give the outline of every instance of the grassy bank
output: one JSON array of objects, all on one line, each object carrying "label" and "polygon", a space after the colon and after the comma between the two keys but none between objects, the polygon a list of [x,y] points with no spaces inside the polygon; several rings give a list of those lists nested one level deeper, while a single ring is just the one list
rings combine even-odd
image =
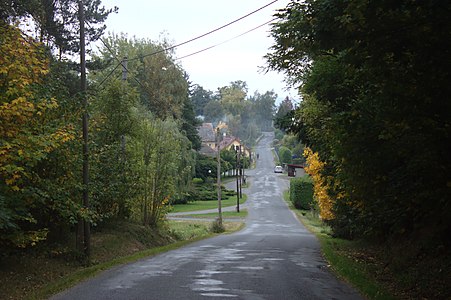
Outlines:
[{"label": "grassy bank", "polygon": [[[92,232],[92,263],[88,267],[80,265],[77,261],[73,252],[68,249],[73,249],[70,241],[65,245],[54,245],[9,257],[0,261],[0,299],[45,299],[54,294],[70,287],[81,281],[94,276],[102,271],[117,265],[131,262],[184,246],[198,240],[213,236],[210,229],[211,221],[178,221],[170,220],[164,227],[157,230],[135,224],[124,222],[114,223]],[[242,227],[242,223],[236,222],[225,222],[226,233],[238,230]]]},{"label": "grassy bank", "polygon": [[318,216],[315,212],[295,209],[293,205],[288,200],[288,191],[284,195],[285,200],[301,222],[313,233],[317,236],[321,244],[322,250],[325,258],[329,263],[333,272],[339,277],[353,285],[364,295],[369,299],[396,299],[388,290],[384,285],[377,281],[373,275],[378,266],[374,260],[370,265],[367,260],[372,258],[367,253],[364,247],[357,242],[349,241],[332,237],[330,227],[321,222]]},{"label": "grassy bank", "polygon": [[[317,213],[310,211],[297,210],[289,203],[290,208],[294,211],[300,221],[313,233],[317,236],[320,242],[324,256],[331,266],[332,271],[358,289],[369,299],[451,299],[451,294],[449,288],[451,284],[451,278],[450,274],[451,262],[449,255],[426,255],[418,245],[404,241],[388,241],[376,244],[363,241],[350,241],[332,237],[330,228],[320,221]],[[284,199],[288,199],[287,192]]]}]

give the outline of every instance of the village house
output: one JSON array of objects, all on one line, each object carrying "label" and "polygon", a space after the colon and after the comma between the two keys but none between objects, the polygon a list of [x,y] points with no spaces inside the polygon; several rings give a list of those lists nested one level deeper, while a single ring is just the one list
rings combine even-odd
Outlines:
[{"label": "village house", "polygon": [[251,150],[242,144],[239,138],[233,136],[227,135],[228,128],[227,124],[223,122],[219,122],[215,129],[212,123],[204,123],[198,127],[198,133],[201,139],[202,143],[199,153],[209,156],[215,156],[217,150],[216,133],[218,129],[221,135],[221,141],[219,145],[220,150],[231,150],[229,149],[237,150],[241,145],[241,152],[244,157],[251,157]]}]

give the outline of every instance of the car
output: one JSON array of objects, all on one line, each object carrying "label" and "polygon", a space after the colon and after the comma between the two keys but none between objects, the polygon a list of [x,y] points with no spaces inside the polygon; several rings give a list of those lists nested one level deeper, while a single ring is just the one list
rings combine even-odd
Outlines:
[{"label": "car", "polygon": [[275,166],[274,171],[274,173],[283,173],[283,167],[281,166]]}]

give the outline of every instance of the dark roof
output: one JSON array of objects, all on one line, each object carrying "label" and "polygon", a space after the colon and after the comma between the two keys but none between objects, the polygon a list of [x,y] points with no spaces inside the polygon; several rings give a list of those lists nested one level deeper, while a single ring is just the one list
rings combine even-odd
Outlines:
[{"label": "dark roof", "polygon": [[199,153],[203,154],[204,155],[213,157],[215,156],[217,152],[213,149],[210,147],[206,145],[202,145],[200,151],[199,149]]},{"label": "dark roof", "polygon": [[202,141],[202,142],[215,141],[215,134],[212,123],[203,123],[202,125],[198,127],[198,133]]},{"label": "dark roof", "polygon": [[304,168],[304,166],[299,164],[287,164],[288,167],[297,168]]}]

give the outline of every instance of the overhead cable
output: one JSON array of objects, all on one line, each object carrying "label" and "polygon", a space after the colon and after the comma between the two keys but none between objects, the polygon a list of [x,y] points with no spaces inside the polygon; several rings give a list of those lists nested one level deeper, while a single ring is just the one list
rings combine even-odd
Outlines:
[{"label": "overhead cable", "polygon": [[275,0],[271,2],[247,14],[233,21],[219,27],[201,35],[178,44],[147,54],[137,57],[130,59],[129,60],[129,61],[139,59],[146,57],[155,55],[164,52],[171,50],[178,47],[194,41],[201,38],[213,33],[231,25],[255,13],[269,6],[278,1],[279,0]]},{"label": "overhead cable", "polygon": [[176,58],[175,60],[179,60],[195,55],[205,51],[221,45],[231,41],[242,36],[259,28],[277,19],[273,19],[264,23],[245,32],[231,38],[222,42],[208,47],[198,51],[185,55],[181,57]]}]

